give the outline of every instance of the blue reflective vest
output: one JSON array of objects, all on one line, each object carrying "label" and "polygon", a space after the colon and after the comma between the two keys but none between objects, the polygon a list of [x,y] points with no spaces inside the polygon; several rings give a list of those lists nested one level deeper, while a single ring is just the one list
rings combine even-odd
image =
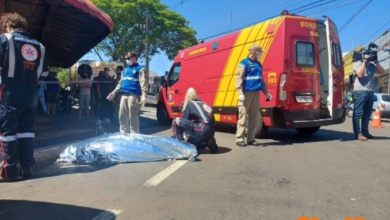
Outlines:
[{"label": "blue reflective vest", "polygon": [[262,66],[260,62],[258,60],[254,61],[249,58],[246,58],[240,62],[240,65],[244,65],[245,69],[245,74],[243,79],[243,83],[242,87],[244,91],[257,91],[262,90]]},{"label": "blue reflective vest", "polygon": [[120,92],[123,93],[127,93],[132,94],[141,95],[142,93],[139,80],[139,76],[140,70],[144,67],[136,63],[130,66],[126,66],[123,72],[122,81]]}]

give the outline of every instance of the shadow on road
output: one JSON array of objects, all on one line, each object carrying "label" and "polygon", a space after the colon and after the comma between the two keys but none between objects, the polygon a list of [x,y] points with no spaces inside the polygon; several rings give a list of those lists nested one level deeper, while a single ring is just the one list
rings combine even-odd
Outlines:
[{"label": "shadow on road", "polygon": [[[214,154],[216,154],[216,155],[219,154],[224,154],[230,152],[232,149],[231,148],[219,146],[218,148],[218,152]],[[198,150],[198,153],[201,154],[213,154],[208,148],[204,148],[206,149],[202,149]]]},{"label": "shadow on road", "polygon": [[35,165],[34,170],[34,176],[30,179],[36,179],[45,178],[64,175],[73,174],[92,173],[101,170],[109,168],[114,166],[118,164],[114,163],[110,164],[98,164],[86,165],[70,164],[66,164],[56,163],[54,160],[43,163],[40,163]]},{"label": "shadow on road", "polygon": [[54,219],[59,220],[70,220],[68,219],[76,220],[93,219],[99,215],[104,212],[104,219],[116,219],[116,215],[112,212],[93,208],[77,206],[73,205],[51,203],[45,202],[32,201],[22,200],[4,200],[0,199],[0,219],[15,219],[46,220],[50,220]]},{"label": "shadow on road", "polygon": [[[351,141],[355,141],[354,135],[352,131],[344,132],[346,131],[339,131],[322,128],[317,132],[311,135],[304,135],[300,134],[293,129],[286,129],[270,128],[267,132],[264,137],[260,138],[261,142],[260,147],[275,146],[281,146],[294,144],[299,143],[312,143],[316,142],[337,141],[344,142]],[[235,134],[236,130],[235,126],[218,125],[216,129],[220,132],[226,133]],[[382,136],[376,136],[376,140],[386,140],[390,139],[390,137]],[[274,140],[272,141],[267,141],[268,140]]]},{"label": "shadow on road", "polygon": [[[271,139],[275,141],[271,142],[263,142],[261,146],[263,147],[272,146],[277,146],[290,145],[298,143],[312,143],[319,142],[336,141],[345,142],[352,141],[356,141],[353,132],[336,131],[334,130],[322,129],[314,134],[312,135],[304,135],[298,134],[295,130],[287,129],[270,129],[267,133],[263,139],[264,140]],[[381,140],[390,139],[390,137],[377,136],[376,139]]]}]

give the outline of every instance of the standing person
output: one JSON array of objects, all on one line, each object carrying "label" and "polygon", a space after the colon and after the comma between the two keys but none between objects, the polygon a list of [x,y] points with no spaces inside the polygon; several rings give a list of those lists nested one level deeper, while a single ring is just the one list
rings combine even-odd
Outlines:
[{"label": "standing person", "polygon": [[109,67],[105,67],[103,76],[99,79],[100,81],[98,90],[101,107],[100,115],[100,119],[103,120],[109,120],[110,122],[114,122],[114,116],[113,103],[112,103],[106,99],[106,98],[113,89],[114,87],[114,80],[110,75],[110,69]]},{"label": "standing person", "polygon": [[[255,135],[260,125],[260,118],[261,116],[259,110],[259,92],[261,89],[266,96],[267,94],[267,100],[271,100],[272,96],[268,93],[267,86],[264,82],[262,76],[263,71],[262,64],[258,61],[261,57],[263,50],[260,45],[256,44],[250,45],[248,57],[244,59],[240,62],[236,76],[236,86],[239,95],[238,100],[238,110],[239,112],[237,124],[236,141],[237,146],[244,147],[248,145],[258,146],[260,144],[255,141]],[[247,130],[247,143],[244,140],[246,130]],[[247,122],[248,124],[247,129],[246,128]]]},{"label": "standing person", "polygon": [[46,106],[45,97],[45,93],[47,86],[46,88],[46,84],[43,80],[39,80],[38,98],[38,100],[39,104],[40,103],[42,111],[45,113],[43,114],[48,114],[48,111]]},{"label": "standing person", "polygon": [[55,72],[51,72],[51,70],[48,76],[45,80],[46,84],[46,96],[47,94],[46,100],[48,108],[48,112],[49,116],[50,114],[54,115],[56,114],[56,110],[57,100],[59,95],[60,89],[59,81],[57,78],[57,73]]},{"label": "standing person", "polygon": [[16,13],[6,13],[1,18],[0,22],[6,34],[0,34],[0,64],[1,70],[0,103],[0,135],[0,152],[2,155],[3,161],[0,166],[0,181],[5,182],[17,181],[19,178],[18,164],[20,164],[22,177],[26,178],[31,177],[33,173],[32,168],[35,162],[34,155],[34,127],[37,104],[38,88],[38,78],[47,76],[48,68],[46,61],[45,47],[41,43],[34,39],[26,32],[27,26],[27,22],[25,18]]},{"label": "standing person", "polygon": [[[114,111],[116,116],[115,123],[118,124],[119,113],[119,109],[121,96],[119,95],[115,97],[114,102]],[[116,87],[119,83],[123,70],[123,66],[117,66],[116,71],[115,69],[116,75],[114,81],[114,87]]]},{"label": "standing person", "polygon": [[[372,61],[374,54],[363,54],[363,61],[357,61],[354,66],[354,70],[356,77],[354,82],[353,93],[354,106],[353,115],[353,129],[356,140],[365,141],[368,139],[374,139],[375,137],[369,133],[368,126],[370,118],[372,113],[372,109],[374,101],[374,73],[384,74],[384,69],[381,65],[376,59]],[[361,128],[360,125],[360,117],[361,119]]]},{"label": "standing person", "polygon": [[138,55],[134,52],[127,52],[124,57],[127,65],[124,69],[123,73],[120,80],[118,84],[112,92],[107,96],[107,100],[112,101],[119,92],[121,96],[119,111],[119,115],[120,133],[139,133],[139,119],[141,106],[145,105],[146,101],[148,85],[148,76],[145,68],[137,63]]},{"label": "standing person", "polygon": [[104,74],[104,71],[99,71],[98,75],[97,76],[93,78],[92,82],[91,93],[91,110],[96,117],[96,119],[100,119],[100,114],[99,116],[100,108],[100,102],[101,100],[99,99],[100,89],[100,83],[99,85],[100,78],[102,78]]},{"label": "standing person", "polygon": [[196,149],[201,149],[207,146],[214,154],[218,148],[214,137],[215,131],[215,121],[213,111],[211,107],[200,99],[195,89],[193,88],[189,88],[186,93],[182,111],[183,111],[183,116],[180,118],[178,117],[173,120],[172,127],[173,132],[176,139],[180,140],[184,140],[183,133],[184,132],[190,136],[186,141],[198,147]]},{"label": "standing person", "polygon": [[91,94],[91,89],[92,83],[90,79],[89,74],[86,72],[85,72],[80,76],[82,77],[79,83],[78,82],[79,90],[79,120],[80,118],[81,120],[83,111],[85,111],[86,118],[89,119],[90,119],[89,114],[89,106]]}]

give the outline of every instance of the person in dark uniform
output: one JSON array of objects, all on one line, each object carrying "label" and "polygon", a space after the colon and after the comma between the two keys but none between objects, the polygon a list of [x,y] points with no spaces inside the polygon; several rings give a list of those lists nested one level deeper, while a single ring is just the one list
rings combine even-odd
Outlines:
[{"label": "person in dark uniform", "polygon": [[[45,48],[41,43],[34,39],[25,31],[27,27],[27,22],[25,18],[16,13],[7,13],[2,16],[0,22],[6,34],[0,34],[0,64],[1,74],[0,97],[0,152],[3,158],[1,165],[0,182],[9,182],[19,180],[19,173],[25,178],[32,176],[32,167],[35,162],[33,155],[34,151],[33,143],[35,118],[37,105],[38,87],[38,79],[47,76],[48,72],[48,67],[46,61]],[[17,166],[20,162],[21,171],[20,173]]]},{"label": "person in dark uniform", "polygon": [[110,75],[110,69],[109,67],[105,67],[103,76],[99,79],[100,81],[98,85],[99,89],[98,90],[101,107],[100,115],[100,120],[107,120],[111,122],[115,121],[114,120],[114,113],[113,104],[108,100],[106,98],[111,91],[113,90],[114,86],[114,80]]},{"label": "person in dark uniform", "polygon": [[214,136],[215,132],[215,121],[213,113],[212,108],[201,100],[198,95],[194,88],[189,88],[187,91],[183,106],[183,116],[180,118],[178,117],[173,120],[172,127],[173,132],[176,139],[180,140],[184,140],[184,132],[190,136],[186,141],[196,146],[198,150],[207,147],[213,152],[211,153],[216,153],[218,149]]}]

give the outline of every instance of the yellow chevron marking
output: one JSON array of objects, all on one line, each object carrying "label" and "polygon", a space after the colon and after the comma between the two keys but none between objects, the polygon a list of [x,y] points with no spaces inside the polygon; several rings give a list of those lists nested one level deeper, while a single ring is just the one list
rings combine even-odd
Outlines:
[{"label": "yellow chevron marking", "polygon": [[[253,27],[254,26],[243,29],[242,31],[241,31],[235,43],[232,48],[232,52],[230,54],[220,81],[217,92],[216,97],[214,102],[214,106],[222,106],[226,97],[228,86],[230,82],[235,74],[234,72],[234,68],[232,68],[230,64],[230,60],[238,60],[241,54],[233,51],[239,50],[237,49],[239,48],[243,49],[243,44],[247,41],[247,37],[251,31]],[[230,70],[230,72],[228,71],[226,70]]]},{"label": "yellow chevron marking", "polygon": [[[246,45],[245,48],[248,48],[252,43],[256,43],[262,46],[265,50],[265,51],[261,58],[260,62],[263,62],[266,56],[273,41],[274,37],[282,22],[284,20],[283,17],[276,17],[278,18],[271,19],[258,24],[255,26],[258,26],[258,31],[253,34],[257,34],[253,40],[248,40]],[[233,106],[237,105],[238,99],[238,93],[236,89],[235,88],[235,75],[234,75],[233,76],[233,80],[231,80],[231,82],[229,86],[229,93],[226,95],[229,96],[225,98],[224,106]],[[275,24],[275,28],[273,33],[268,34],[267,29],[270,24]],[[247,53],[244,53],[239,59],[235,61],[238,63],[247,56]],[[237,66],[238,68],[237,64],[234,71],[234,74],[238,71],[237,70]],[[228,60],[230,61],[228,62],[234,62],[234,61]]]},{"label": "yellow chevron marking", "polygon": [[219,114],[214,114],[215,120],[215,121],[220,122],[220,119],[221,115]]}]

